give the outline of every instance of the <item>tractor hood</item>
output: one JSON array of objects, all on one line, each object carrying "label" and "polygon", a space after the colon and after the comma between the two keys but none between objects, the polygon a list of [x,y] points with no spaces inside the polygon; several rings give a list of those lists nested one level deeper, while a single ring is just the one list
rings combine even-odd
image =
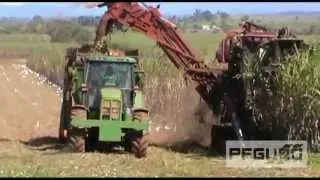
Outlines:
[{"label": "tractor hood", "polygon": [[118,120],[122,119],[122,93],[120,89],[116,88],[103,88],[100,90],[101,96],[100,116],[100,119],[109,119]]},{"label": "tractor hood", "polygon": [[99,91],[101,91],[101,95],[102,99],[116,99],[121,101],[122,99],[122,93],[120,89],[116,88],[103,88]]}]

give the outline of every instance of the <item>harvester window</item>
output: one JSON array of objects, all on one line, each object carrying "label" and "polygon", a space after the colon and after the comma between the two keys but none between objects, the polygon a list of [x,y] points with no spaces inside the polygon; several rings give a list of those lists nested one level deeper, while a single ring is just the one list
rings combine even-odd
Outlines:
[{"label": "harvester window", "polygon": [[262,48],[259,48],[258,54],[259,53],[258,55],[260,60],[262,60],[264,57],[266,53],[266,50]]}]

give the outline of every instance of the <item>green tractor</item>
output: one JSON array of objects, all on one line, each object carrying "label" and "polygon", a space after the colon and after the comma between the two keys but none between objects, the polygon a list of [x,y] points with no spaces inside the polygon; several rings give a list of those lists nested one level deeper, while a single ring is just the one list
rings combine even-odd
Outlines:
[{"label": "green tractor", "polygon": [[63,98],[60,121],[59,138],[62,143],[69,143],[75,152],[85,152],[100,149],[106,151],[111,150],[116,146],[124,147],[124,150],[133,153],[138,157],[145,157],[148,145],[147,135],[150,121],[148,109],[144,107],[143,84],[143,80],[144,74],[139,65],[138,55],[138,51],[134,50],[125,52],[125,56],[119,57],[110,56],[100,53],[81,53],[78,48],[69,48],[67,51],[63,94]]}]

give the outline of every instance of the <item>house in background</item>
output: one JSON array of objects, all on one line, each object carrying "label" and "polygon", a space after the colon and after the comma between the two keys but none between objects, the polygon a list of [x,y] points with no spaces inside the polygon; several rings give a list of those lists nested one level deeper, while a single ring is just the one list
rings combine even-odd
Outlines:
[{"label": "house in background", "polygon": [[217,33],[222,31],[223,30],[219,27],[215,25],[203,25],[202,28],[203,31],[205,31]]},{"label": "house in background", "polygon": [[202,30],[208,31],[212,30],[211,29],[210,25],[203,25],[202,28]]}]

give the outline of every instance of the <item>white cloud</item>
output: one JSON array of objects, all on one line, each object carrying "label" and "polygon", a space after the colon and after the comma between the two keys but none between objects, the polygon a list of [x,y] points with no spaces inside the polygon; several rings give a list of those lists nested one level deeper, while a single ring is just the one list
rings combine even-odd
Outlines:
[{"label": "white cloud", "polygon": [[25,5],[25,3],[19,2],[1,2],[0,5],[13,6],[20,6]]}]

